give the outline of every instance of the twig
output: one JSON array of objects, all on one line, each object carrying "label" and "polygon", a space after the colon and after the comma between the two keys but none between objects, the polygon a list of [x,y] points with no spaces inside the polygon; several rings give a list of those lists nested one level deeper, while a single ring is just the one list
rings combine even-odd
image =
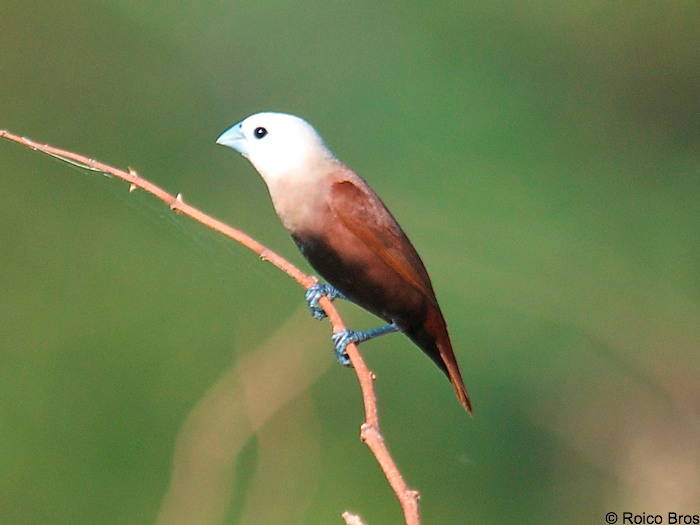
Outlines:
[{"label": "twig", "polygon": [[[139,188],[151,194],[162,201],[174,211],[187,216],[243,245],[290,276],[306,289],[317,283],[316,278],[303,272],[277,253],[269,249],[247,234],[220,221],[183,201],[181,194],[173,195],[148,180],[143,178],[130,168],[125,171],[75,153],[32,141],[4,130],[0,130],[0,137],[14,142],[84,168],[114,176],[128,183],[130,193]],[[375,456],[397,498],[402,508],[406,525],[419,525],[420,521],[418,505],[419,493],[408,487],[388,450],[380,429],[374,385],[375,374],[368,368],[355,344],[349,344],[346,349],[358,379],[362,393],[365,413],[365,421],[361,426],[361,438]],[[347,328],[330,300],[323,296],[319,302],[331,322],[333,333],[341,332]]]}]

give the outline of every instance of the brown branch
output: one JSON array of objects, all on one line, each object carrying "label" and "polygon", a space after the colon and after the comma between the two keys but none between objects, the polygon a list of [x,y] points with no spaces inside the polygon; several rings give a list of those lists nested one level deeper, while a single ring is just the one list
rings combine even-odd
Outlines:
[{"label": "brown branch", "polygon": [[[259,256],[262,260],[267,261],[290,276],[306,289],[317,283],[316,278],[303,272],[277,253],[269,249],[242,231],[234,228],[206,214],[200,210],[184,202],[180,194],[173,195],[146,179],[142,178],[133,170],[124,171],[84,156],[48,145],[44,145],[0,129],[0,137],[14,142],[84,168],[114,176],[130,184],[129,192],[139,188],[151,194],[165,203],[175,212],[185,215],[247,247]],[[355,344],[349,344],[346,349],[355,371],[362,391],[366,421],[361,425],[361,439],[368,446],[380,465],[403,510],[406,525],[420,525],[418,504],[419,493],[409,488],[388,450],[380,429],[374,385],[375,376],[367,366]],[[328,316],[334,333],[340,332],[346,329],[345,324],[330,300],[323,296],[319,303]]]}]

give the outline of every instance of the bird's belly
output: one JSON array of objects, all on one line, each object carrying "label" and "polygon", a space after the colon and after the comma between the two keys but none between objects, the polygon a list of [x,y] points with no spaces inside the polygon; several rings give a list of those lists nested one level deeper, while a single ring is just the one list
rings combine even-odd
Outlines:
[{"label": "bird's belly", "polygon": [[331,240],[312,235],[292,235],[303,254],[324,279],[343,293],[348,299],[388,322],[395,322],[402,330],[423,322],[427,307],[427,300],[424,295],[409,284],[366,247],[357,245],[349,235],[346,239],[336,237]]}]

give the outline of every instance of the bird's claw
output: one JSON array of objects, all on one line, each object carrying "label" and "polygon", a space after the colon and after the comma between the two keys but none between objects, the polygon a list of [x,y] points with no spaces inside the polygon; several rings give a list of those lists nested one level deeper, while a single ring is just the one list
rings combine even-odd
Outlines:
[{"label": "bird's claw", "polygon": [[350,367],[352,365],[346,350],[347,345],[353,343],[357,343],[361,341],[361,338],[359,333],[353,330],[346,329],[346,330],[332,334],[332,339],[334,346],[337,361],[343,366]]},{"label": "bird's claw", "polygon": [[314,319],[321,320],[328,316],[320,306],[319,303],[320,298],[325,296],[332,301],[338,297],[344,297],[337,289],[330,285],[325,283],[316,283],[305,291],[305,299],[312,316]]}]

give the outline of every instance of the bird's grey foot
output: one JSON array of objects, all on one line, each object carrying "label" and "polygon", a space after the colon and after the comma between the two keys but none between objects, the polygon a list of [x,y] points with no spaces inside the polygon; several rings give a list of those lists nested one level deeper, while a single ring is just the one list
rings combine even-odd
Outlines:
[{"label": "bird's grey foot", "polygon": [[305,294],[305,299],[306,301],[312,316],[317,320],[321,320],[325,318],[326,314],[320,306],[319,301],[321,297],[325,296],[332,301],[336,298],[345,298],[341,292],[329,284],[323,283],[318,283],[308,288]]},{"label": "bird's grey foot", "polygon": [[339,363],[343,366],[352,366],[346,350],[347,345],[351,343],[355,343],[359,342],[359,332],[347,329],[331,335],[334,346],[336,358]]},{"label": "bird's grey foot", "polygon": [[360,343],[388,333],[396,332],[400,329],[393,323],[387,325],[366,331],[357,331],[347,329],[337,333],[332,334],[332,339],[334,346],[336,358],[341,365],[346,366],[352,366],[346,350],[347,345],[353,343]]}]

